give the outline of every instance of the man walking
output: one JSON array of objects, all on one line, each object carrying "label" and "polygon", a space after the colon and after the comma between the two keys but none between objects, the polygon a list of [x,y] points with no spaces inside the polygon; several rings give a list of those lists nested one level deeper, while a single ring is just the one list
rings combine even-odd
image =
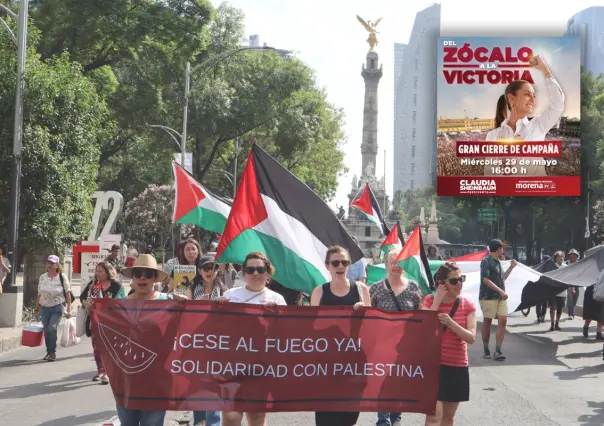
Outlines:
[{"label": "man walking", "polygon": [[479,301],[483,315],[482,333],[484,349],[484,358],[491,359],[491,355],[489,347],[490,335],[492,320],[496,318],[498,321],[498,325],[496,333],[496,348],[492,358],[499,361],[506,360],[502,352],[502,347],[507,321],[508,309],[507,302],[508,296],[505,291],[505,281],[516,265],[516,261],[513,259],[511,265],[504,275],[500,260],[503,254],[503,242],[499,239],[493,239],[489,244],[489,248],[490,254],[483,259],[480,266],[481,272],[481,280],[479,294]]}]

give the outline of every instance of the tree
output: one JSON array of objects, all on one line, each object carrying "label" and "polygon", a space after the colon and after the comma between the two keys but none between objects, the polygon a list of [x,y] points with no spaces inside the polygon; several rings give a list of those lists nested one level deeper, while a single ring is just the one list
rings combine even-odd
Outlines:
[{"label": "tree", "polygon": [[161,186],[151,184],[141,194],[129,201],[126,205],[125,211],[123,219],[127,237],[131,240],[139,241],[144,240],[147,244],[164,249],[166,243],[170,241],[173,229],[172,220],[173,191],[171,186],[167,185]]},{"label": "tree", "polygon": [[[100,144],[106,134],[107,109],[90,81],[82,75],[81,66],[71,62],[65,55],[43,62],[35,52],[38,33],[32,27],[29,43],[24,100],[25,105],[20,216],[20,246],[26,250],[61,250],[86,236],[90,227],[92,212],[91,195],[96,189],[95,181],[99,165]],[[15,86],[16,53],[10,40],[3,30],[0,34],[0,43],[11,48],[0,50],[0,108],[0,186],[2,192],[0,198],[0,229],[6,231],[10,199],[8,192],[11,168]]]}]

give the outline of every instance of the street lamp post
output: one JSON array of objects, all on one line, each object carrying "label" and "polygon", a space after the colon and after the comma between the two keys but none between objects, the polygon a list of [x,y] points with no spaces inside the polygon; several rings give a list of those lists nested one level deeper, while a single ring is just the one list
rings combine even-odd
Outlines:
[{"label": "street lamp post", "polygon": [[[18,34],[16,39],[17,45],[17,74],[15,108],[13,143],[13,154],[10,196],[11,200],[9,224],[8,251],[8,256],[12,266],[9,280],[7,280],[7,286],[15,286],[19,260],[18,259],[19,217],[19,209],[21,178],[21,169],[23,134],[23,105],[24,77],[26,58],[27,25],[28,17],[28,6],[29,0],[21,0],[20,3],[18,17]],[[8,12],[14,19],[16,15],[3,5],[2,9]],[[5,26],[15,41],[14,35],[3,20]]]}]

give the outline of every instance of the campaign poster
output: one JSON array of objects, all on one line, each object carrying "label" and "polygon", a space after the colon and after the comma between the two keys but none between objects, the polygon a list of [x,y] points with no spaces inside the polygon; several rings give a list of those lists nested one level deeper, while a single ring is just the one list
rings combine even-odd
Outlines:
[{"label": "campaign poster", "polygon": [[174,285],[174,293],[180,295],[186,295],[187,289],[191,286],[196,275],[196,265],[176,265],[174,268],[174,275],[173,279]]},{"label": "campaign poster", "polygon": [[437,47],[437,195],[443,196],[580,196],[580,37],[440,37]]}]

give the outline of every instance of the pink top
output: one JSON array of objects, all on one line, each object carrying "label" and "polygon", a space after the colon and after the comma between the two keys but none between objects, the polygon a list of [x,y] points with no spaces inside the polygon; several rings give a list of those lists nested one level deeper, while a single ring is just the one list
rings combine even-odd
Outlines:
[{"label": "pink top", "polygon": [[[442,336],[441,351],[441,364],[449,366],[460,367],[468,367],[467,343],[461,339],[448,327]],[[467,299],[462,297],[458,307],[452,319],[462,327],[467,329],[467,316],[476,311],[475,305]],[[453,306],[453,303],[441,303],[437,312],[449,314]],[[434,295],[427,295],[424,301],[423,307],[430,308],[434,301]]]}]

